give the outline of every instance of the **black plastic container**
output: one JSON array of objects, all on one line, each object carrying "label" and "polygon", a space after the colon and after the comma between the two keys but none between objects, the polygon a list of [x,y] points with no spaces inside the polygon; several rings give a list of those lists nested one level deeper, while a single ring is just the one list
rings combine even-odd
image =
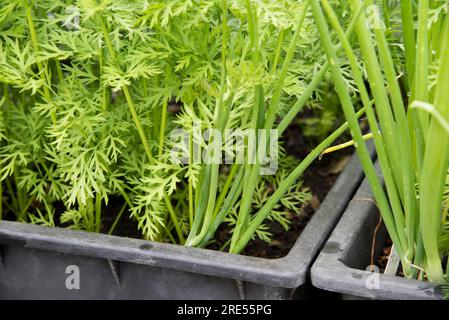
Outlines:
[{"label": "black plastic container", "polygon": [[[374,203],[370,186],[365,179],[360,188],[348,206],[341,219],[311,269],[311,276],[312,284],[318,288],[338,293],[342,299],[417,300],[442,299],[441,290],[439,286],[426,282],[408,279],[397,276],[391,276],[371,272],[371,261],[373,241],[376,227],[379,223],[379,212]],[[376,234],[373,258],[378,257],[386,242],[387,233],[384,225],[382,224]]]},{"label": "black plastic container", "polygon": [[286,257],[274,260],[264,259],[207,250],[99,234],[38,226],[6,221],[0,222],[0,299],[286,299],[306,297],[309,269],[313,260],[343,212],[361,182],[363,175],[357,158],[353,157],[332,188]]}]

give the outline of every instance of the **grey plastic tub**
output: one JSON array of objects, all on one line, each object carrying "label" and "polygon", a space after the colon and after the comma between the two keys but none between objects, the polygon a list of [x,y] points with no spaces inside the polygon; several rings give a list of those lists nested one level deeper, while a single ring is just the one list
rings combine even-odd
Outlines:
[{"label": "grey plastic tub", "polygon": [[363,176],[358,160],[353,157],[332,188],[286,257],[274,260],[258,258],[142,240],[10,222],[0,221],[0,299],[288,299],[305,296],[311,286],[306,286],[310,265],[343,212],[361,181]]},{"label": "grey plastic tub", "polygon": [[[311,272],[311,280],[313,285],[318,288],[339,293],[342,299],[368,299],[391,300],[429,300],[442,299],[441,290],[439,286],[426,282],[370,272],[371,256],[374,232],[379,222],[379,212],[374,203],[372,193],[366,178],[360,188],[348,206],[339,222],[312,267]],[[378,257],[386,241],[387,233],[383,223],[377,233],[373,257]]]}]

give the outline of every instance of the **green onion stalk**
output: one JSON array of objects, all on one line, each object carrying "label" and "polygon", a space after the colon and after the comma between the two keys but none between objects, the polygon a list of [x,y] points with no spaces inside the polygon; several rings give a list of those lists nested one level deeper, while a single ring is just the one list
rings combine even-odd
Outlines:
[{"label": "green onion stalk", "polygon": [[[417,24],[414,19],[413,8],[410,1],[401,1],[402,17],[407,77],[410,89],[407,95],[403,94],[398,73],[391,54],[392,50],[386,36],[387,30],[381,27],[369,27],[365,13],[361,14],[355,26],[360,53],[366,70],[366,79],[360,70],[357,56],[328,0],[312,3],[313,12],[327,56],[337,92],[355,144],[357,152],[386,226],[401,260],[405,276],[415,279],[422,269],[430,281],[441,284],[446,280],[441,262],[446,253],[440,252],[439,239],[442,228],[443,195],[449,164],[449,107],[447,103],[449,96],[449,18],[443,14],[443,31],[438,30],[440,42],[430,41],[436,37],[433,33],[428,34],[429,14],[429,0],[418,1]],[[385,190],[377,176],[365,145],[353,103],[345,85],[342,69],[337,60],[338,56],[329,34],[328,23],[335,29],[348,61],[362,101],[372,133],[384,179]],[[429,92],[430,58],[433,51],[438,54],[440,66],[433,100]],[[374,1],[349,0],[354,16],[364,6],[374,6]],[[370,92],[376,108],[371,107]],[[412,100],[408,101],[403,98],[408,95]],[[415,35],[415,23],[419,27]]]}]

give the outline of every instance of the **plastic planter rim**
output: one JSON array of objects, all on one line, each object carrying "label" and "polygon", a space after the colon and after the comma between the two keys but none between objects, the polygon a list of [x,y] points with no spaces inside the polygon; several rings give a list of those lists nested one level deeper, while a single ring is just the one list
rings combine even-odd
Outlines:
[{"label": "plastic planter rim", "polygon": [[357,158],[353,156],[299,237],[287,256],[279,259],[266,259],[232,254],[228,253],[164,243],[157,243],[149,241],[59,228],[52,228],[15,222],[5,221],[0,221],[0,250],[2,244],[18,244],[28,248],[74,255],[86,256],[121,262],[126,262],[226,278],[256,283],[269,286],[288,288],[297,288],[305,283],[309,272],[310,265],[344,210],[362,179],[362,172]]},{"label": "plastic planter rim", "polygon": [[[312,285],[318,288],[339,293],[354,298],[364,298],[384,300],[437,300],[442,299],[441,287],[432,283],[396,276],[391,276],[378,273],[374,273],[350,266],[358,264],[368,267],[369,263],[366,262],[366,256],[372,245],[372,241],[363,241],[366,243],[360,244],[360,239],[372,239],[372,233],[379,220],[379,214],[374,202],[368,200],[373,198],[369,184],[365,179],[353,199],[349,204],[342,217],[313,265],[311,269],[311,277]],[[379,252],[382,248],[386,238],[386,229],[382,226],[383,232],[378,232],[377,251]],[[365,201],[355,201],[358,199]]]}]

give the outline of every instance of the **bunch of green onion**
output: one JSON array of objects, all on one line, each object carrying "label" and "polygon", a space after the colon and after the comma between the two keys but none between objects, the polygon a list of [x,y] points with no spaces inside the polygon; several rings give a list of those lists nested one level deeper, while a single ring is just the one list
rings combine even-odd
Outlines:
[{"label": "bunch of green onion", "polygon": [[[401,46],[405,49],[405,75],[398,74],[400,67],[394,57],[392,44],[387,40],[389,28],[388,13],[394,8],[387,3],[383,8],[386,20],[371,28],[366,8],[377,5],[373,0],[349,0],[353,14],[358,16],[354,29],[361,54],[352,46],[337,16],[328,0],[311,1],[314,16],[321,35],[322,44],[325,48],[338,95],[359,156],[381,215],[401,260],[404,276],[411,278],[426,279],[435,283],[445,283],[449,267],[443,268],[449,249],[442,240],[447,233],[447,212],[443,204],[449,161],[449,15],[443,11],[436,21],[430,21],[430,12],[444,2],[424,0],[416,1],[402,0],[395,5],[400,5],[402,28]],[[334,41],[329,35],[329,27],[336,30],[345,55],[352,68],[353,77],[356,82],[373,137],[384,181],[384,186],[378,177],[364,141],[356,115],[355,108],[344,82],[341,67],[337,62],[337,53]],[[366,76],[360,71],[359,58],[366,68]],[[432,79],[431,65],[439,65]]]}]

